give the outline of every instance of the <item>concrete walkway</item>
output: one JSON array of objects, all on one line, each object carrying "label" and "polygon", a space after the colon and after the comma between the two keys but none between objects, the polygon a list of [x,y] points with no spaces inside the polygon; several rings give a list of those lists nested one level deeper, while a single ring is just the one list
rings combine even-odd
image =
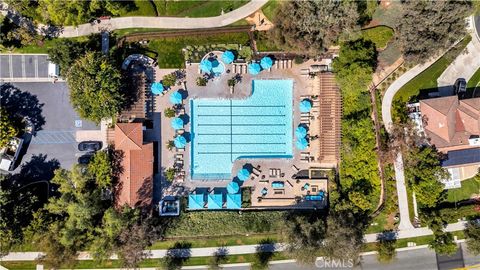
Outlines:
[{"label": "concrete walkway", "polygon": [[[173,252],[176,256],[183,257],[203,257],[210,256],[220,249],[220,247],[207,247],[205,248],[194,248],[187,250],[174,250]],[[415,228],[398,231],[395,235],[396,239],[400,239],[424,236],[434,234],[431,230],[426,227]],[[12,252],[0,259],[4,261],[32,261],[42,254],[41,252]],[[229,255],[233,255],[252,254],[256,252],[258,245],[242,245],[240,246],[232,246],[224,247],[223,252]],[[450,232],[463,230],[466,224],[465,220],[460,222],[454,223],[448,225],[445,230]],[[168,250],[146,250],[150,254],[149,258],[162,258],[166,256]],[[281,244],[264,245],[262,250],[271,251],[281,251],[285,250],[285,245],[280,243]],[[378,234],[367,234],[364,239],[366,243],[376,242],[377,240]],[[92,257],[86,252],[80,252],[78,259],[81,260],[92,260]],[[115,255],[110,258],[113,259],[119,259]]]},{"label": "concrete walkway", "polygon": [[[89,35],[93,33],[98,33],[102,31],[111,31],[119,29],[138,28],[178,29],[188,29],[211,28],[227,26],[246,17],[260,9],[269,0],[253,0],[248,3],[232,11],[219,16],[213,17],[192,18],[182,17],[118,17],[107,20],[103,20],[100,24],[93,25],[89,23],[80,25],[78,27],[72,26],[65,26],[58,37],[76,37]],[[12,12],[8,12],[7,8],[2,8],[2,14],[9,17],[19,17]],[[39,25],[38,30],[46,27],[43,25]],[[14,22],[19,20],[17,18]]]}]

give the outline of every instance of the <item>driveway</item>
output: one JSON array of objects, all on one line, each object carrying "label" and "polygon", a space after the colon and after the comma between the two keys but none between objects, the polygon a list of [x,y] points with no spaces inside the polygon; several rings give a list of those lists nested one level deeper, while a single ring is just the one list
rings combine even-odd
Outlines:
[{"label": "driveway", "polygon": [[[69,99],[69,91],[65,83],[38,83],[14,83],[12,84],[26,96],[20,97],[30,100],[30,106],[35,108],[35,115],[33,120],[37,123],[36,134],[31,140],[26,152],[22,159],[22,164],[29,161],[34,157],[41,155],[46,155],[46,160],[55,159],[59,161],[61,167],[69,169],[77,162],[77,158],[81,155],[77,149],[76,132],[83,130],[98,130],[99,128],[93,123],[80,119],[70,104]],[[18,166],[14,172],[18,172],[21,166]]]}]

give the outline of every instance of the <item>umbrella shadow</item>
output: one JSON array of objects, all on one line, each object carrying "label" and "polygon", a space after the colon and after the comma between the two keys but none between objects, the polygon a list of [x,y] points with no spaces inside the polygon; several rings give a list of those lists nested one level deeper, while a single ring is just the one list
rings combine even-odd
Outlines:
[{"label": "umbrella shadow", "polygon": [[181,94],[183,100],[187,99],[189,95],[187,90],[183,89],[179,89],[177,92]]},{"label": "umbrella shadow", "polygon": [[249,173],[252,173],[253,171],[254,166],[250,163],[245,163],[247,164],[243,165],[242,169],[246,169]]},{"label": "umbrella shadow", "polygon": [[308,133],[309,129],[309,126],[307,124],[301,123],[303,124],[299,124],[298,127],[302,127],[305,128],[305,129]]},{"label": "umbrella shadow", "polygon": [[181,115],[179,117],[183,122],[184,125],[186,125],[190,122],[190,118],[189,115],[185,114]]},{"label": "umbrella shadow", "polygon": [[189,132],[184,132],[182,136],[186,139],[187,143],[190,143],[191,141],[191,133]]}]

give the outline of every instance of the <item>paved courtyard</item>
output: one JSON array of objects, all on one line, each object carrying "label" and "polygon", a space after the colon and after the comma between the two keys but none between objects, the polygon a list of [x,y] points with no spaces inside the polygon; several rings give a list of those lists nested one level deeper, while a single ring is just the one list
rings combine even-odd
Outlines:
[{"label": "paved courtyard", "polygon": [[[69,101],[69,91],[65,83],[14,83],[13,85],[21,91],[39,99],[37,105],[40,110],[40,114],[36,116],[39,120],[40,125],[37,129],[34,137],[32,137],[25,154],[22,159],[22,163],[28,162],[33,156],[46,155],[46,160],[56,159],[60,162],[60,166],[67,169],[72,167],[77,161],[78,157],[82,155],[77,148],[77,133],[83,131],[91,132],[100,130],[95,124],[80,118],[73,109]],[[29,138],[25,138],[28,145]],[[19,170],[21,166],[19,166],[15,171]]]}]

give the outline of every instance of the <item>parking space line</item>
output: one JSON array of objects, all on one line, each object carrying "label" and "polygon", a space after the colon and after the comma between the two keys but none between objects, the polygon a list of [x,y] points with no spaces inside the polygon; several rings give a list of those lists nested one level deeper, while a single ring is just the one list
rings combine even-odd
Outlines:
[{"label": "parking space line", "polygon": [[36,55],[34,56],[35,68],[35,78],[38,78],[38,56]]},{"label": "parking space line", "polygon": [[22,62],[21,60],[22,64],[22,77],[25,78],[26,76],[26,72],[25,68],[26,70],[25,63],[25,55],[23,55],[21,56]]},{"label": "parking space line", "polygon": [[9,55],[9,68],[10,78],[13,78],[13,70],[12,59],[12,55]]}]

